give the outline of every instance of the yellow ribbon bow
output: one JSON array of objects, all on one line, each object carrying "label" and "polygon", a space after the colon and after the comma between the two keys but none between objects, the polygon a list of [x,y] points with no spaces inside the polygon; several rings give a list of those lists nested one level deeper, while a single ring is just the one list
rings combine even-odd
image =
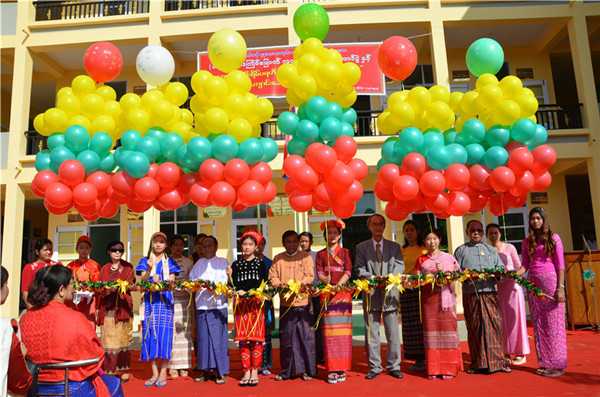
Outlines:
[{"label": "yellow ribbon bow", "polygon": [[402,284],[403,282],[402,276],[401,274],[393,275],[390,273],[387,277],[387,281],[388,283],[385,290],[387,294],[394,286],[398,287],[399,293],[403,293],[405,289]]},{"label": "yellow ribbon bow", "polygon": [[183,288],[188,290],[189,291],[193,291],[195,287],[195,283],[193,282],[185,281],[181,283]]},{"label": "yellow ribbon bow", "polygon": [[289,289],[288,290],[284,297],[285,300],[288,300],[294,295],[298,296],[300,293],[301,282],[294,280],[289,280],[287,283]]},{"label": "yellow ribbon bow", "polygon": [[120,293],[123,294],[127,293],[127,288],[129,284],[127,281],[124,281],[120,279],[119,278],[116,282],[116,286],[117,286]]},{"label": "yellow ribbon bow", "polygon": [[471,275],[469,269],[465,269],[459,278],[459,281],[464,282],[466,280],[471,278]]},{"label": "yellow ribbon bow", "polygon": [[362,280],[360,279],[355,281],[356,288],[354,294],[354,298],[357,298],[359,294],[361,291],[365,291],[366,294],[370,294],[371,291],[370,288],[369,280]]},{"label": "yellow ribbon bow", "polygon": [[160,285],[156,284],[152,284],[150,288],[150,291],[155,292],[157,292],[161,290],[163,288]]},{"label": "yellow ribbon bow", "polygon": [[332,285],[328,284],[325,287],[320,290],[320,294],[325,296],[330,295],[332,295],[334,291],[333,292],[334,287]]},{"label": "yellow ribbon bow", "polygon": [[218,282],[220,283],[217,283],[213,292],[212,296],[215,297],[219,295],[224,295],[222,296],[229,297],[230,295],[230,289],[226,284],[222,283]]},{"label": "yellow ribbon bow", "polygon": [[250,291],[252,296],[260,300],[271,299],[270,295],[266,294],[264,291],[267,285],[267,282],[263,280],[258,288],[254,289]]}]

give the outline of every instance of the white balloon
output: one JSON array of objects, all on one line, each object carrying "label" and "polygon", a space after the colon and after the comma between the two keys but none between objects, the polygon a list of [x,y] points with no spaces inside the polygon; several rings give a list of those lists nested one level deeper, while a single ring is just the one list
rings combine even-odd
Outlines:
[{"label": "white balloon", "polygon": [[175,66],[174,59],[168,50],[161,46],[155,45],[149,45],[140,51],[136,59],[136,66],[137,72],[141,79],[148,84],[159,87],[167,83],[173,77]]}]

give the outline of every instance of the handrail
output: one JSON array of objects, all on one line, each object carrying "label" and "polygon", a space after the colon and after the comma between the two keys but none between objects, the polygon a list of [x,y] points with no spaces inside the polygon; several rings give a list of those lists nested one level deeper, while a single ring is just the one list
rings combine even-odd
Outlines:
[{"label": "handrail", "polygon": [[34,1],[33,4],[35,8],[35,21],[60,20],[90,18],[105,17],[119,15],[125,15],[147,13],[149,12],[149,0],[125,0],[121,1],[75,1],[71,2],[57,1]]}]

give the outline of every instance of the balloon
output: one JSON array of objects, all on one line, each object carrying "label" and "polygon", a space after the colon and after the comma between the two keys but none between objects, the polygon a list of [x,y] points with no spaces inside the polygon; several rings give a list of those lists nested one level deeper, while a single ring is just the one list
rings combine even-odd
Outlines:
[{"label": "balloon", "polygon": [[[184,145],[184,141],[182,137],[176,133],[170,132],[160,139],[159,143],[161,151],[163,158],[167,161],[172,161],[177,159],[177,154],[180,147]],[[197,148],[192,150],[191,155],[195,157],[196,151]],[[193,142],[192,147],[196,146]],[[122,143],[124,138],[121,138]]]},{"label": "balloon", "polygon": [[88,94],[90,94],[94,92],[96,88],[96,84],[92,78],[86,75],[77,75],[72,81],[71,85],[73,93],[80,99],[84,98]]},{"label": "balloon", "polygon": [[183,201],[183,197],[179,191],[175,188],[165,188],[161,190],[156,200],[158,204],[159,204],[167,210],[174,210],[178,208],[182,205]]},{"label": "balloon", "polygon": [[53,183],[60,181],[58,175],[51,171],[47,170],[43,170],[38,172],[37,172],[31,184],[32,190],[36,190],[33,192],[40,197],[44,197],[47,187]]},{"label": "balloon", "polygon": [[[283,170],[284,174],[290,177],[293,177],[295,171],[300,167],[306,165],[306,160],[298,155],[289,155],[284,161],[283,166]],[[334,162],[335,165],[335,159]]]},{"label": "balloon", "polygon": [[498,106],[495,110],[494,114],[499,123],[505,125],[511,125],[519,120],[521,113],[521,109],[518,103],[512,100],[503,100]]},{"label": "balloon", "polygon": [[475,189],[482,191],[490,189],[490,185],[489,185],[488,181],[491,171],[488,167],[478,164],[472,166],[469,170],[471,175],[470,178],[469,185]]},{"label": "balloon", "polygon": [[402,148],[406,153],[416,152],[420,151],[424,141],[423,135],[421,131],[416,128],[412,127],[408,127],[400,132],[398,142]]},{"label": "balloon", "polygon": [[335,142],[333,147],[336,152],[338,159],[346,163],[352,160],[356,154],[358,149],[356,141],[352,138],[343,136],[338,138]]},{"label": "balloon", "polygon": [[236,157],[238,152],[238,145],[235,139],[229,135],[219,135],[212,143],[212,157],[224,163],[226,163],[230,160]]},{"label": "balloon", "polygon": [[444,176],[440,173],[436,171],[426,171],[422,176],[419,181],[419,186],[422,193],[426,196],[435,196],[440,193],[442,193],[445,187],[446,182]]},{"label": "balloon", "polygon": [[514,184],[510,190],[510,193],[515,196],[520,196],[525,194],[532,190],[535,181],[535,177],[530,171],[526,170],[521,176],[517,177]]},{"label": "balloon", "polygon": [[466,214],[469,210],[471,206],[471,201],[468,195],[461,191],[451,191],[448,197],[449,203],[448,207],[446,211],[453,216],[462,216]]},{"label": "balloon", "polygon": [[76,157],[74,153],[65,146],[60,146],[50,151],[50,159],[52,164],[57,168],[64,162],[68,160],[74,160]]},{"label": "balloon", "polygon": [[135,150],[144,154],[147,156],[150,162],[154,162],[161,152],[160,145],[157,139],[151,136],[147,136],[140,139],[137,143]]},{"label": "balloon", "polygon": [[473,143],[466,146],[465,149],[467,152],[467,164],[473,165],[482,162],[484,154],[485,154],[485,150],[482,145],[477,143]]},{"label": "balloon", "polygon": [[300,118],[294,113],[289,111],[285,111],[280,114],[277,119],[277,127],[284,133],[288,135],[294,135],[300,121]]},{"label": "balloon", "polygon": [[90,141],[90,137],[88,131],[84,127],[77,125],[72,125],[65,130],[64,138],[65,140],[65,146],[73,152],[76,153],[81,151],[87,149]]},{"label": "balloon", "polygon": [[98,210],[98,216],[105,218],[111,218],[117,214],[120,208],[118,204],[109,197],[106,197],[98,200],[100,201],[100,206]]},{"label": "balloon", "polygon": [[534,163],[534,157],[530,151],[526,148],[521,148],[514,150],[509,154],[509,158],[507,164],[510,169],[517,174],[521,174],[526,171],[531,169]]},{"label": "balloon", "polygon": [[313,167],[316,171],[324,174],[333,168],[336,163],[337,159],[337,155],[334,149],[330,147],[324,145],[315,151],[312,157],[311,162]]},{"label": "balloon", "polygon": [[485,73],[489,73],[493,75],[497,74],[501,69],[504,62],[504,53],[502,48],[499,43],[492,39],[488,38],[481,38],[472,43],[467,50],[466,59],[467,66],[470,72],[476,76],[480,76]]},{"label": "balloon", "polygon": [[526,194],[520,195],[515,196],[510,193],[506,192],[508,193],[503,193],[504,199],[509,206],[515,208],[519,208],[523,206],[527,201],[527,196]]},{"label": "balloon", "polygon": [[224,180],[233,186],[238,186],[247,181],[250,173],[250,169],[247,163],[240,159],[232,159],[225,164],[224,171]]},{"label": "balloon", "polygon": [[120,139],[121,139],[121,144],[123,148],[130,150],[135,150],[137,146],[137,144],[142,138],[142,136],[138,131],[134,130],[126,130],[122,135]]},{"label": "balloon", "polygon": [[430,106],[431,102],[431,94],[426,88],[421,86],[417,86],[410,90],[407,97],[407,101],[411,104],[415,111],[419,113],[424,112]]},{"label": "balloon", "polygon": [[442,145],[431,147],[427,155],[427,164],[432,168],[437,170],[446,169],[452,162],[452,156],[450,152],[447,147]]},{"label": "balloon", "polygon": [[290,154],[294,154],[302,156],[304,156],[304,155],[309,143],[306,142],[301,139],[296,137],[297,138],[292,138],[287,144],[287,149]]},{"label": "balloon", "polygon": [[546,129],[542,126],[538,124],[536,124],[536,131],[534,137],[529,140],[525,142],[531,151],[532,150],[538,146],[546,143],[548,137],[548,133]]},{"label": "balloon", "polygon": [[179,107],[185,103],[189,96],[189,92],[187,88],[183,83],[179,82],[170,82],[164,90],[164,94],[165,98],[172,104]]},{"label": "balloon", "polygon": [[77,204],[81,206],[87,206],[91,205],[95,202],[98,197],[98,192],[95,186],[89,183],[83,182],[73,188],[73,201]]},{"label": "balloon", "polygon": [[88,176],[85,180],[85,182],[89,183],[95,186],[98,192],[98,196],[104,195],[111,184],[111,179],[109,175],[101,171],[96,171]]},{"label": "balloon", "polygon": [[298,212],[305,212],[311,209],[313,204],[312,195],[309,191],[298,189],[294,189],[291,193],[289,197],[289,203],[292,208],[293,209]]},{"label": "balloon", "polygon": [[379,181],[389,188],[393,188],[392,187],[400,176],[400,169],[397,165],[393,164],[386,164],[379,170],[378,175]]},{"label": "balloon", "polygon": [[501,146],[503,147],[507,145],[510,139],[510,131],[503,126],[499,125],[495,125],[489,129],[485,137],[485,143],[490,146]]},{"label": "balloon", "polygon": [[66,185],[60,182],[54,182],[47,186],[45,193],[45,198],[51,206],[63,208],[69,206],[69,208],[72,204],[73,197],[71,189]]},{"label": "balloon", "polygon": [[84,66],[89,76],[97,82],[104,82],[114,80],[119,74],[123,65],[122,55],[116,46],[108,42],[99,42],[91,45],[87,50],[84,57]]},{"label": "balloon", "polygon": [[[126,173],[127,172],[120,171],[113,176],[111,180],[111,186],[114,192],[122,196],[128,196],[133,193],[133,189],[137,179]],[[107,191],[107,195],[109,195],[110,187]]]},{"label": "balloon", "polygon": [[190,196],[192,201],[196,206],[201,207],[207,207],[213,204],[210,199],[210,190],[198,183],[194,183],[190,189]]},{"label": "balloon", "polygon": [[128,200],[127,200],[126,204],[129,209],[133,212],[138,213],[142,213],[148,210],[152,207],[152,202],[149,202],[143,201],[136,197],[135,197]]},{"label": "balloon", "polygon": [[[187,145],[187,151],[190,156],[196,161],[200,163],[210,158],[212,152],[211,148],[212,146],[209,140],[205,138],[200,136],[196,136],[189,141]],[[165,139],[161,140],[161,145]]]},{"label": "balloon", "polygon": [[310,38],[315,38],[319,40],[323,40],[327,34],[329,29],[329,18],[327,12],[320,5],[312,3],[307,3],[299,7],[294,14],[293,21],[294,30],[300,39],[304,41]]},{"label": "balloon", "polygon": [[135,178],[141,178],[146,175],[148,171],[150,166],[150,162],[147,156],[143,153],[136,151],[132,151],[127,157],[124,161],[124,168],[126,172],[130,175]]},{"label": "balloon", "polygon": [[482,143],[486,134],[486,129],[484,124],[480,120],[476,119],[470,119],[463,124],[461,134],[464,136],[468,143]]},{"label": "balloon", "polygon": [[153,178],[147,176],[140,179],[135,183],[134,187],[134,191],[135,195],[139,200],[143,201],[148,202],[152,201],[156,199],[160,192],[160,186],[157,181]]},{"label": "balloon", "polygon": [[465,148],[461,144],[457,143],[453,143],[446,146],[446,148],[450,155],[450,162],[453,164],[466,164],[468,157],[468,153]]},{"label": "balloon", "polygon": [[299,139],[303,141],[307,144],[315,143],[319,138],[320,133],[319,127],[315,122],[308,120],[301,120],[298,124],[294,135]]},{"label": "balloon", "polygon": [[66,145],[65,144],[65,140],[64,135],[63,133],[58,133],[58,132],[50,135],[47,140],[48,149],[52,150],[57,147]]},{"label": "balloon", "polygon": [[349,218],[354,214],[356,210],[356,206],[354,203],[348,202],[338,202],[340,203],[336,203],[333,207],[332,210],[335,216],[341,219],[344,219]]},{"label": "balloon", "polygon": [[96,152],[89,150],[84,150],[77,156],[77,160],[84,166],[85,172],[86,174],[90,174],[98,170],[100,163],[100,156]]},{"label": "balloon", "polygon": [[546,170],[552,166],[556,161],[557,155],[555,150],[551,146],[547,145],[542,145],[535,148],[532,153],[534,159],[534,163],[531,170],[535,173],[539,173]]},{"label": "balloon", "polygon": [[469,184],[470,176],[469,169],[465,166],[461,164],[453,164],[446,169],[444,173],[446,184],[446,189],[450,191],[457,191],[462,190]]},{"label": "balloon", "polygon": [[49,170],[54,167],[56,167],[52,164],[51,157],[51,152],[46,149],[41,151],[36,154],[35,163],[35,168],[38,172],[44,170]]},{"label": "balloon", "polygon": [[47,199],[44,199],[43,203],[45,208],[51,213],[57,215],[62,215],[68,213],[72,206],[72,202],[67,205],[62,207],[58,207],[53,205],[49,203]]},{"label": "balloon", "polygon": [[501,193],[505,192],[511,189],[515,182],[515,174],[511,169],[507,167],[502,166],[494,169],[491,173],[489,178],[489,182],[493,189],[498,192]]},{"label": "balloon", "polygon": [[277,144],[273,139],[269,138],[259,138],[260,141],[263,148],[263,157],[259,160],[266,163],[270,162],[276,158],[279,152],[279,149]]},{"label": "balloon", "polygon": [[408,153],[403,159],[401,164],[402,166],[402,174],[410,175],[414,177],[418,180],[425,172],[427,168],[427,162],[424,156],[418,153]]},{"label": "balloon", "polygon": [[498,167],[506,165],[508,160],[508,153],[503,147],[497,146],[493,146],[487,149],[483,157],[483,161],[488,168],[494,169]]},{"label": "balloon", "polygon": [[449,205],[449,201],[448,196],[444,191],[434,196],[425,196],[424,200],[427,208],[432,212],[436,213],[446,211]]},{"label": "balloon", "polygon": [[71,159],[63,162],[59,167],[58,171],[58,175],[61,181],[67,185],[73,187],[83,182],[85,178],[85,169],[83,165],[77,160]]},{"label": "balloon", "polygon": [[237,193],[238,198],[241,203],[249,207],[258,205],[262,201],[265,191],[265,190],[262,184],[256,181],[248,180],[239,187]]},{"label": "balloon", "polygon": [[89,147],[90,149],[100,155],[109,152],[112,148],[114,144],[112,139],[110,135],[106,133],[102,132],[97,132],[93,134],[90,140]]},{"label": "balloon", "polygon": [[173,75],[175,67],[174,59],[168,50],[161,46],[155,45],[149,45],[142,49],[138,54],[136,60],[136,70],[141,79],[147,84],[159,87],[167,83]]},{"label": "balloon", "polygon": [[170,162],[166,162],[159,165],[156,174],[155,178],[159,185],[164,188],[172,188],[178,185],[182,174],[182,170],[175,164]]},{"label": "balloon", "polygon": [[224,181],[220,181],[215,183],[210,189],[210,199],[216,206],[221,207],[228,207],[234,202],[236,195],[236,191],[231,185]]},{"label": "balloon", "polygon": [[361,183],[359,181],[355,180],[353,182],[345,193],[344,195],[344,199],[349,201],[352,202],[356,202],[360,200],[362,198],[364,190]]},{"label": "balloon", "polygon": [[355,158],[350,161],[347,164],[352,170],[353,173],[356,179],[356,180],[361,181],[367,176],[368,172],[368,167],[366,163],[361,159]]},{"label": "balloon", "polygon": [[267,164],[263,162],[258,162],[250,168],[249,179],[258,181],[260,183],[265,186],[271,181],[272,177],[272,172],[271,167]]},{"label": "balloon", "polygon": [[552,178],[549,172],[547,171],[544,172],[540,174],[533,174],[534,176],[534,183],[531,189],[532,191],[537,192],[543,191],[547,189],[551,184],[552,180]]},{"label": "balloon", "polygon": [[337,119],[332,117],[328,117],[322,121],[319,127],[319,133],[321,137],[324,141],[335,141],[341,134],[342,127],[342,123]]},{"label": "balloon", "polygon": [[512,139],[516,141],[525,142],[530,141],[528,140],[533,139],[536,133],[536,125],[533,121],[529,119],[523,118],[514,123],[510,128],[510,134]]},{"label": "balloon", "polygon": [[326,99],[320,96],[315,96],[310,98],[306,104],[306,112],[311,121],[318,124],[325,120],[329,114],[329,105]]},{"label": "balloon", "polygon": [[247,49],[245,40],[237,31],[228,28],[224,28],[217,31],[210,37],[207,48],[209,59],[216,68],[226,73],[228,73],[241,67],[246,58]]},{"label": "balloon", "polygon": [[488,205],[487,204],[488,209],[493,215],[498,216],[504,214],[508,211],[509,207],[508,203],[504,199],[502,194],[496,194],[489,198]]},{"label": "balloon", "polygon": [[431,147],[438,145],[444,145],[444,135],[438,130],[436,131],[425,131],[423,144],[420,152],[425,156],[427,155]]},{"label": "balloon", "polygon": [[419,192],[419,183],[416,178],[409,175],[401,175],[394,181],[393,186],[393,191],[395,195],[396,199],[406,201],[414,199]]},{"label": "balloon", "polygon": [[340,162],[333,167],[325,176],[325,180],[328,186],[332,188],[341,192],[345,191],[352,184],[355,179],[353,174],[351,168],[346,165]]},{"label": "balloon", "polygon": [[411,75],[417,64],[417,52],[413,44],[406,38],[398,36],[392,36],[385,40],[380,46],[378,53],[378,62],[381,70],[389,78],[400,81],[405,79]]}]

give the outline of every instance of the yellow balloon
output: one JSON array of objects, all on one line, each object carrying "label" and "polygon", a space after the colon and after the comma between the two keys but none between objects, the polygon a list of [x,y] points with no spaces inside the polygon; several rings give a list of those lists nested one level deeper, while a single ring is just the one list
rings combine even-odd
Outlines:
[{"label": "yellow balloon", "polygon": [[535,114],[529,117],[526,117],[531,120],[535,123],[537,124],[537,118]]},{"label": "yellow balloon", "polygon": [[246,73],[238,70],[234,70],[227,74],[225,78],[228,88],[228,93],[230,94],[234,93],[237,94],[244,95],[250,91],[252,87],[252,83],[250,79]]},{"label": "yellow balloon", "polygon": [[[304,41],[301,46],[297,47],[300,48],[301,47],[301,51],[299,51],[299,59],[306,54],[310,53],[319,56],[325,49],[322,42],[318,38],[311,37]],[[294,50],[294,55],[296,55],[295,52]],[[293,58],[296,59],[296,57]]]},{"label": "yellow balloon", "polygon": [[[397,126],[396,130],[402,128],[408,127],[412,124],[416,117],[414,109],[410,103],[403,101],[396,101],[393,105],[389,107],[390,113],[390,122]],[[392,98],[393,94],[389,97]]]},{"label": "yellow balloon", "polygon": [[460,105],[461,115],[475,115],[479,112],[479,107],[475,102],[476,98],[480,95],[475,91],[469,91],[463,95],[460,101]]},{"label": "yellow balloon", "polygon": [[113,136],[117,128],[117,126],[113,118],[109,116],[105,115],[100,115],[92,122],[91,135],[92,135],[98,132],[103,132],[107,133],[112,136]]},{"label": "yellow balloon", "polygon": [[294,90],[290,89],[288,89],[286,93],[286,100],[289,105],[297,107],[304,103],[305,101],[296,94]]},{"label": "yellow balloon", "polygon": [[222,133],[226,131],[229,124],[229,119],[227,113],[222,109],[217,107],[213,107],[205,112],[204,117],[204,126],[212,133]]},{"label": "yellow balloon", "polygon": [[93,79],[86,75],[77,75],[72,81],[71,85],[72,89],[76,96],[77,96],[81,99],[87,95],[94,93],[96,89],[96,85]]},{"label": "yellow balloon", "polygon": [[479,94],[476,100],[482,108],[490,110],[494,109],[502,102],[503,98],[503,93],[501,89],[498,85],[489,84],[479,89]]},{"label": "yellow balloon", "polygon": [[449,99],[448,103],[450,107],[453,112],[458,113],[460,113],[460,102],[464,94],[464,93],[457,91],[451,93]]},{"label": "yellow balloon", "polygon": [[466,114],[458,117],[455,122],[454,127],[458,132],[462,132],[462,128],[464,124],[467,120],[474,119],[476,118],[472,115],[468,115]]},{"label": "yellow balloon", "polygon": [[95,91],[95,93],[101,97],[104,101],[115,100],[116,100],[116,94],[115,90],[111,87],[107,85],[100,85]]},{"label": "yellow balloon", "polygon": [[413,107],[417,113],[421,113],[427,109],[431,102],[431,94],[426,88],[421,86],[418,86],[411,89],[408,94],[407,101],[410,102]]},{"label": "yellow balloon", "polygon": [[353,86],[358,83],[361,77],[361,71],[359,66],[352,62],[347,62],[342,64],[341,69],[341,78],[340,83],[344,85]]},{"label": "yellow balloon", "polygon": [[157,122],[161,124],[164,123],[168,123],[172,119],[174,111],[174,107],[169,101],[165,100],[160,100],[155,103],[152,107],[152,115]]},{"label": "yellow balloon", "polygon": [[334,49],[326,49],[320,54],[320,58],[322,62],[331,62],[339,66],[341,66],[343,62],[343,60],[342,56],[339,51],[338,51]]},{"label": "yellow balloon", "polygon": [[449,90],[445,87],[440,85],[435,85],[431,87],[430,86],[429,90],[431,97],[432,102],[439,101],[443,102],[447,104],[449,103],[450,98],[450,94]]},{"label": "yellow balloon", "polygon": [[209,109],[214,106],[209,102],[207,101],[205,97],[198,94],[196,94],[191,98],[190,105],[190,109],[195,113],[203,113]]},{"label": "yellow balloon", "polygon": [[57,101],[57,107],[62,110],[66,112],[69,117],[76,115],[81,113],[81,102],[75,95],[65,94],[59,97]]},{"label": "yellow balloon", "polygon": [[488,85],[498,85],[498,80],[496,76],[492,74],[488,73],[485,73],[480,76],[479,77],[476,82],[476,89],[479,90]]},{"label": "yellow balloon", "polygon": [[196,71],[192,76],[191,80],[191,84],[193,91],[197,94],[198,94],[202,93],[202,88],[204,83],[208,78],[213,77],[211,73],[205,70],[200,70],[202,71]]},{"label": "yellow balloon", "polygon": [[322,87],[326,89],[336,87],[342,76],[340,68],[338,65],[332,62],[325,62],[320,65],[317,74],[317,78],[318,84]]},{"label": "yellow balloon", "polygon": [[141,104],[141,98],[137,95],[133,93],[127,93],[121,97],[120,101],[119,101],[121,108],[124,112],[130,112],[134,110],[139,108]]},{"label": "yellow balloon", "polygon": [[427,119],[426,111],[422,114],[418,114],[413,123],[413,126],[418,129],[422,131],[423,131],[431,127],[431,125]]},{"label": "yellow balloon", "polygon": [[183,83],[179,82],[171,82],[166,88],[164,92],[165,94],[165,98],[171,103],[179,107],[185,103],[188,98],[189,94],[187,87]]},{"label": "yellow balloon", "polygon": [[87,131],[91,131],[92,127],[92,124],[90,120],[86,117],[82,115],[76,115],[72,117],[71,118],[68,123],[69,126],[74,125],[79,125],[85,128],[86,128]]},{"label": "yellow balloon", "polygon": [[294,85],[299,75],[299,73],[295,65],[291,64],[282,64],[277,70],[276,75],[278,83],[284,87],[289,89]]},{"label": "yellow balloon", "polygon": [[299,62],[298,69],[298,73],[301,75],[307,75],[316,76],[317,73],[321,64],[321,61],[317,55],[312,53],[304,53]]},{"label": "yellow balloon", "polygon": [[382,134],[387,135],[391,135],[397,133],[398,129],[389,119],[391,112],[387,109],[381,113],[378,117],[376,122],[377,128]]},{"label": "yellow balloon", "polygon": [[44,114],[44,123],[45,129],[51,133],[58,132],[64,132],[68,126],[69,117],[63,110],[56,108],[49,108]]},{"label": "yellow balloon", "polygon": [[186,123],[190,125],[192,125],[194,121],[194,116],[190,110],[186,109],[179,109],[179,110],[181,113],[181,120]]},{"label": "yellow balloon", "polygon": [[445,124],[449,117],[452,111],[447,103],[440,101],[434,101],[428,106],[426,113],[427,117],[427,121],[433,126],[437,128],[441,125]]},{"label": "yellow balloon", "polygon": [[154,104],[165,99],[165,93],[158,89],[152,89],[145,92],[141,97],[141,107],[148,111],[151,111]]},{"label": "yellow balloon", "polygon": [[297,61],[298,60],[301,58],[302,54],[302,45],[300,45],[296,47],[293,52],[293,59]]},{"label": "yellow balloon", "polygon": [[235,119],[230,122],[227,130],[227,134],[231,135],[239,143],[245,140],[252,137],[252,127],[249,121],[239,118],[241,119]]},{"label": "yellow balloon", "polygon": [[520,90],[519,95],[526,95],[535,97],[535,96],[534,92],[530,89],[526,87],[524,87]]},{"label": "yellow balloon", "polygon": [[118,117],[122,112],[119,102],[112,100],[114,101],[106,101],[104,104],[104,108],[103,113],[107,115],[112,117],[113,119],[117,119]]},{"label": "yellow balloon", "polygon": [[497,85],[502,89],[504,99],[511,99],[517,97],[520,93],[520,92],[523,87],[522,82],[517,76],[508,75],[503,78]]},{"label": "yellow balloon", "polygon": [[40,113],[42,114],[39,114],[35,117],[33,122],[34,128],[40,135],[48,136],[51,132],[46,128],[44,121],[44,113]]},{"label": "yellow balloon", "polygon": [[238,118],[242,118],[246,117],[248,110],[249,105],[249,101],[243,96],[239,94],[229,94],[225,100],[222,107],[228,115],[229,121]]},{"label": "yellow balloon", "polygon": [[306,75],[302,75],[298,77],[298,78],[294,86],[294,90],[298,97],[299,97],[304,101],[306,101],[315,95],[317,88],[317,84],[315,80],[312,76]]},{"label": "yellow balloon", "polygon": [[524,94],[526,95],[521,95],[515,98],[515,102],[520,106],[521,111],[520,118],[528,118],[536,113],[539,107],[539,103],[537,99],[533,96]]},{"label": "yellow balloon", "polygon": [[254,138],[258,138],[260,137],[262,132],[262,128],[261,124],[253,124],[251,123],[252,130],[252,134],[251,137]]},{"label": "yellow balloon", "polygon": [[56,95],[56,99],[58,100],[62,95],[75,95],[72,88],[68,86],[60,88]]},{"label": "yellow balloon", "polygon": [[150,115],[144,110],[139,108],[133,110],[127,114],[126,120],[128,129],[133,129],[143,134],[147,131],[150,126]]},{"label": "yellow balloon", "polygon": [[351,92],[338,101],[339,105],[343,108],[346,108],[351,106],[355,103],[357,98],[357,94],[356,90],[352,89]]},{"label": "yellow balloon", "polygon": [[81,101],[81,110],[82,114],[89,118],[90,120],[94,120],[97,117],[103,113],[104,107],[104,102],[102,98],[98,95],[92,93],[85,96]]},{"label": "yellow balloon", "polygon": [[185,137],[190,134],[189,133],[192,129],[191,125],[188,124],[182,121],[178,121],[180,122],[175,123],[169,131],[174,132],[180,135],[185,139]]},{"label": "yellow balloon", "polygon": [[227,84],[224,79],[219,77],[213,76],[206,80],[203,86],[203,94],[208,102],[212,103],[214,105],[218,105],[222,104],[224,100],[227,96],[228,90]]},{"label": "yellow balloon", "polygon": [[[195,123],[194,131],[199,135],[203,137],[208,137],[211,133],[205,126],[203,122],[203,115],[195,115],[194,118],[194,125]],[[197,117],[200,116],[202,117]]]},{"label": "yellow balloon", "polygon": [[455,114],[452,110],[448,118],[445,123],[441,124],[438,128],[443,131],[447,130],[453,127],[455,123],[456,119],[456,115]]},{"label": "yellow balloon", "polygon": [[210,60],[217,69],[227,73],[242,66],[246,58],[247,49],[245,40],[237,31],[227,28],[219,30],[212,35],[208,43],[208,55]]},{"label": "yellow balloon", "polygon": [[254,101],[249,109],[249,120],[257,124],[263,123],[267,121],[272,117],[274,109],[272,102],[265,98],[258,98]]},{"label": "yellow balloon", "polygon": [[510,125],[514,123],[519,119],[521,114],[521,110],[519,104],[512,100],[503,100],[498,106],[495,110],[494,115],[500,124],[505,125]]},{"label": "yellow balloon", "polygon": [[388,108],[390,108],[390,109],[397,103],[405,101],[406,97],[406,95],[402,95],[403,92],[409,93],[406,91],[394,91],[389,97],[387,103]]}]

